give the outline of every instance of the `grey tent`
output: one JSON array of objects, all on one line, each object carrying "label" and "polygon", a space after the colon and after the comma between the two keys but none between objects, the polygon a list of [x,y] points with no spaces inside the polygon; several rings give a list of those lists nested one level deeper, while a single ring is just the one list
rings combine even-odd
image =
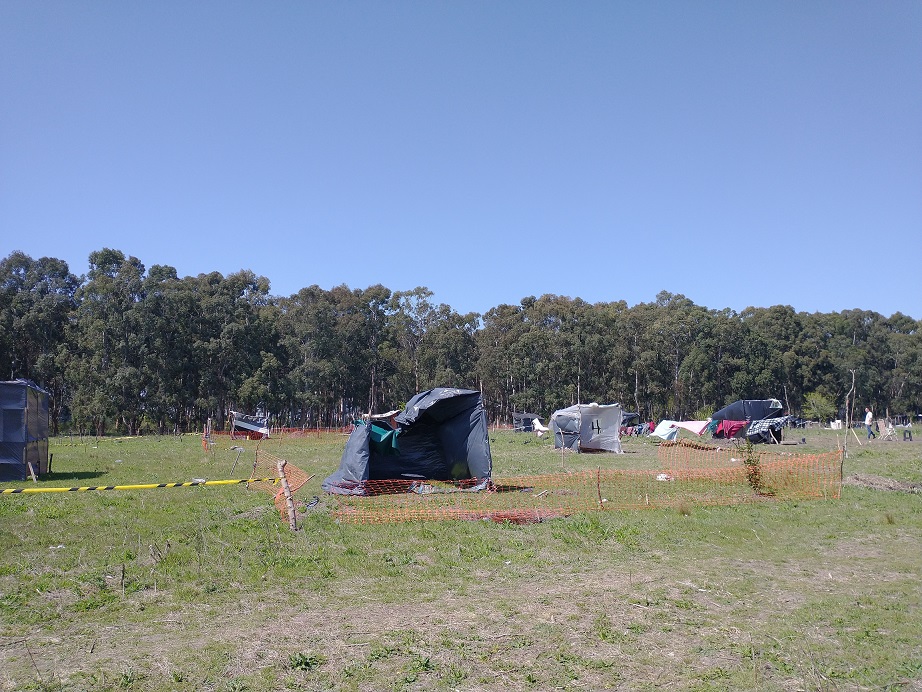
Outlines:
[{"label": "grey tent", "polygon": [[20,380],[0,382],[0,481],[24,480],[28,477],[30,464],[37,475],[46,474],[48,469],[49,394],[30,381]]},{"label": "grey tent", "polygon": [[555,448],[569,448],[579,451],[608,451],[621,453],[620,432],[623,411],[619,404],[602,405],[595,403],[579,404],[555,411],[551,418],[551,429],[554,434]]},{"label": "grey tent", "polygon": [[477,479],[486,487],[492,472],[492,459],[489,444],[488,427],[480,393],[473,390],[450,388],[437,388],[420,393],[413,397],[402,412],[394,418],[395,427],[382,420],[358,421],[346,444],[338,469],[322,482],[323,491],[338,494],[366,494],[365,481],[404,479],[458,480]]}]

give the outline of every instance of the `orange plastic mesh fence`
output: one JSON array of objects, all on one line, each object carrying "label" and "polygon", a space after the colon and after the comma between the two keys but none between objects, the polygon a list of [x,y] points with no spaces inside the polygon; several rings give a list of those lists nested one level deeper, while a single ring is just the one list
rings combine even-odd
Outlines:
[{"label": "orange plastic mesh fence", "polygon": [[733,443],[723,448],[694,441],[681,440],[659,444],[658,454],[662,467],[675,477],[702,476],[728,470],[742,473],[750,487],[759,495],[774,496],[784,499],[795,499],[816,497],[839,498],[841,493],[842,453],[838,451],[815,454],[803,454],[779,451],[777,447],[747,446]]},{"label": "orange plastic mesh fence", "polygon": [[[256,456],[250,478],[267,478],[278,477],[278,465],[283,459],[262,450],[257,449]],[[265,481],[252,481],[247,487],[264,490],[273,494],[273,501],[283,520],[288,521],[286,501],[283,488],[279,482],[274,483]],[[312,477],[301,469],[286,461],[284,471],[292,496]]]},{"label": "orange plastic mesh fence", "polygon": [[609,469],[500,479],[495,477],[485,491],[470,491],[477,481],[367,481],[362,486],[363,495],[337,495],[333,516],[343,522],[370,523],[455,519],[505,521],[527,523],[589,511],[739,504],[748,502],[813,498],[839,498],[841,489],[841,457],[838,452],[810,455],[760,453],[758,466],[743,464],[739,458],[711,447],[694,449],[678,446],[678,450],[661,449],[667,463],[661,470]]}]

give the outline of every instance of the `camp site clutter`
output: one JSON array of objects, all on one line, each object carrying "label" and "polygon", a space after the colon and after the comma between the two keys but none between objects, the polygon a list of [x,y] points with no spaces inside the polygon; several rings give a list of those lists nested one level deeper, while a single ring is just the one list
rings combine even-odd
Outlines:
[{"label": "camp site clutter", "polygon": [[[322,488],[337,500],[333,515],[340,521],[370,523],[431,519],[493,520],[526,523],[567,516],[576,512],[673,507],[683,504],[731,504],[771,499],[839,498],[841,487],[840,452],[799,456],[785,452],[754,451],[751,443],[778,442],[767,422],[787,422],[778,399],[737,401],[705,421],[662,421],[650,435],[661,438],[658,470],[601,468],[596,470],[534,476],[497,477],[493,472],[487,423],[479,391],[439,388],[417,394],[402,411],[355,421],[337,470],[323,481]],[[623,453],[620,436],[624,421],[634,422],[638,414],[625,414],[620,405],[591,403],[567,407],[550,414],[550,429],[543,426],[537,413],[523,412],[513,415],[514,431],[542,436],[542,429],[553,432],[553,449],[562,453]],[[695,440],[676,439],[681,429],[699,438],[709,431],[716,440],[721,422],[746,417],[730,436],[751,444],[748,448],[737,444],[718,446]]]}]

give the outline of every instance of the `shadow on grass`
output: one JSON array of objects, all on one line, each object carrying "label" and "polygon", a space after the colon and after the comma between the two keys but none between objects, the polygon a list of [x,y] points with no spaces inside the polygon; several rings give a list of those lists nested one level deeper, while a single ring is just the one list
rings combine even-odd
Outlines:
[{"label": "shadow on grass", "polygon": [[78,480],[97,478],[101,476],[108,475],[104,472],[100,471],[79,471],[75,472],[51,472],[41,475],[41,481],[55,481]]}]

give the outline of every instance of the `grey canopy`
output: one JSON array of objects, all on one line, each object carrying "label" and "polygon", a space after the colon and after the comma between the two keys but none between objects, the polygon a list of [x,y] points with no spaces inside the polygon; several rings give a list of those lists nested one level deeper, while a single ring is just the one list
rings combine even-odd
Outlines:
[{"label": "grey canopy", "polygon": [[551,429],[554,434],[555,448],[569,448],[579,451],[608,451],[621,453],[620,432],[623,411],[619,404],[602,405],[595,403],[579,404],[555,411],[551,417]]}]

